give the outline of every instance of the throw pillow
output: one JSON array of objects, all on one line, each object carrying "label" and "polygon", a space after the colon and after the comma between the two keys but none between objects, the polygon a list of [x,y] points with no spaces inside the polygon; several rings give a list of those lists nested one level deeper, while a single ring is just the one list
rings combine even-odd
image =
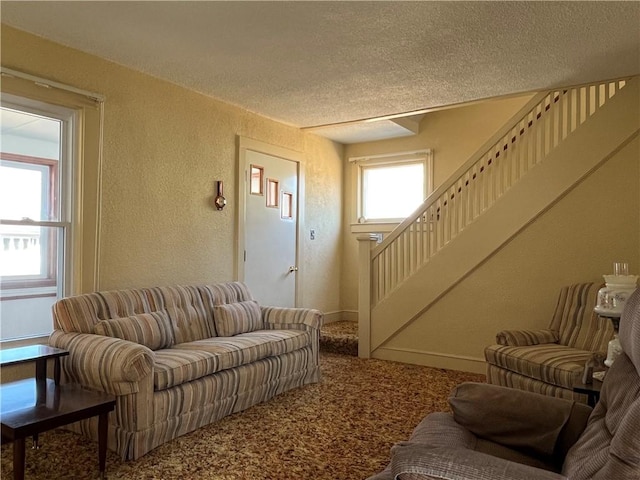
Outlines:
[{"label": "throw pillow", "polygon": [[263,325],[260,307],[257,302],[252,300],[234,303],[217,305],[213,306],[214,314],[214,322],[218,336],[225,337],[262,329]]},{"label": "throw pillow", "polygon": [[146,346],[152,350],[157,350],[168,347],[174,344],[174,334],[171,322],[166,312],[154,312],[134,315],[127,317],[104,320],[97,323],[94,328],[95,334],[123,339]]}]

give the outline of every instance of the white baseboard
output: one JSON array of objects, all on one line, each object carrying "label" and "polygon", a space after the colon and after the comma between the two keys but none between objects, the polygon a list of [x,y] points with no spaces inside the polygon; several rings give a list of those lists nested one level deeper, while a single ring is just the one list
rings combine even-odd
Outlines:
[{"label": "white baseboard", "polygon": [[[484,358],[473,357],[439,352],[419,351],[420,350],[386,347],[381,347],[373,351],[370,358],[427,366],[437,368],[482,374],[486,374],[486,363]],[[343,311],[324,312],[325,324],[340,321],[347,321],[358,322],[358,312],[354,310],[341,310]]]},{"label": "white baseboard", "polygon": [[484,374],[486,373],[486,364],[485,360],[481,358],[436,352],[430,352],[407,349],[381,347],[372,352],[371,358],[375,358],[379,359],[426,366],[445,369]]}]

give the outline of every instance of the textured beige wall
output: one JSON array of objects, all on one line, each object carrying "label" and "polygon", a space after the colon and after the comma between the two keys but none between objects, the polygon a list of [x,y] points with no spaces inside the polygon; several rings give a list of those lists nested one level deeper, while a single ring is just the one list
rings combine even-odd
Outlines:
[{"label": "textured beige wall", "polygon": [[[340,276],[342,265],[342,214],[343,197],[342,166],[343,146],[326,140],[314,135],[306,135],[304,141],[304,150],[307,157],[319,159],[331,158],[332,161],[306,162],[305,175],[306,194],[305,217],[305,228],[303,234],[305,261],[305,271],[303,291],[303,303],[310,306],[327,304],[327,299],[332,299],[331,308],[325,308],[325,313],[333,313],[341,310],[339,298]],[[315,240],[310,239],[310,229],[315,230]],[[331,182],[332,177],[335,181]]]},{"label": "textured beige wall", "polygon": [[[237,135],[305,153],[306,203],[305,231],[315,227],[318,239],[304,244],[307,257],[302,268],[304,305],[328,311],[338,310],[340,306],[340,280],[342,195],[342,146],[166,82],[2,25],[2,66],[105,95],[99,288],[106,289],[233,280],[237,165]],[[224,180],[228,207],[219,213],[211,205],[216,180]]]},{"label": "textured beige wall", "polygon": [[[444,110],[428,114],[422,119],[419,135],[389,140],[356,144],[345,147],[345,158],[408,151],[429,148],[433,150],[434,190],[444,182],[529,100],[531,95],[506,99],[494,100],[478,104]],[[357,234],[350,233],[351,225],[355,218],[356,190],[356,166],[345,161],[345,206],[343,223],[344,233],[344,257],[345,267],[342,272],[342,302],[344,310],[357,310],[358,280],[357,254],[358,250]]]},{"label": "textured beige wall", "polygon": [[[604,164],[455,287],[423,315],[395,336],[384,346],[403,351],[443,352],[448,355],[477,358],[482,363],[484,347],[495,342],[495,333],[506,328],[544,328],[548,327],[561,286],[583,281],[603,282],[602,274],[611,273],[613,261],[628,261],[633,274],[640,272],[640,261],[638,249],[640,242],[640,225],[638,214],[640,207],[640,139],[637,138]],[[484,367],[480,362],[478,370],[483,371]]]}]

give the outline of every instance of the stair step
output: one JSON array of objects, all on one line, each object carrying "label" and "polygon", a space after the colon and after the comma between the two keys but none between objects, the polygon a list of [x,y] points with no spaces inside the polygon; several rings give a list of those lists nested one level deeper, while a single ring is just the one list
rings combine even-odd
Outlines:
[{"label": "stair step", "polygon": [[345,321],[339,321],[326,324],[322,327],[320,337],[320,349],[326,352],[357,356],[358,354],[358,326],[357,322]]}]

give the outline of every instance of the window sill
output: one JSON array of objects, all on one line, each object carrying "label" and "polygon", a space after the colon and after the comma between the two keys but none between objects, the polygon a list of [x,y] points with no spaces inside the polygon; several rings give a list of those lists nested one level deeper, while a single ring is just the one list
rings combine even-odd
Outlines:
[{"label": "window sill", "polygon": [[46,297],[57,297],[57,289],[56,285],[46,287],[39,287],[35,286],[31,288],[26,287],[13,289],[4,287],[0,288],[0,301],[19,300],[23,300]]},{"label": "window sill", "polygon": [[4,349],[21,347],[42,344],[48,344],[49,335],[41,335],[43,336],[38,336],[26,338],[6,340],[0,341],[0,349]]}]

